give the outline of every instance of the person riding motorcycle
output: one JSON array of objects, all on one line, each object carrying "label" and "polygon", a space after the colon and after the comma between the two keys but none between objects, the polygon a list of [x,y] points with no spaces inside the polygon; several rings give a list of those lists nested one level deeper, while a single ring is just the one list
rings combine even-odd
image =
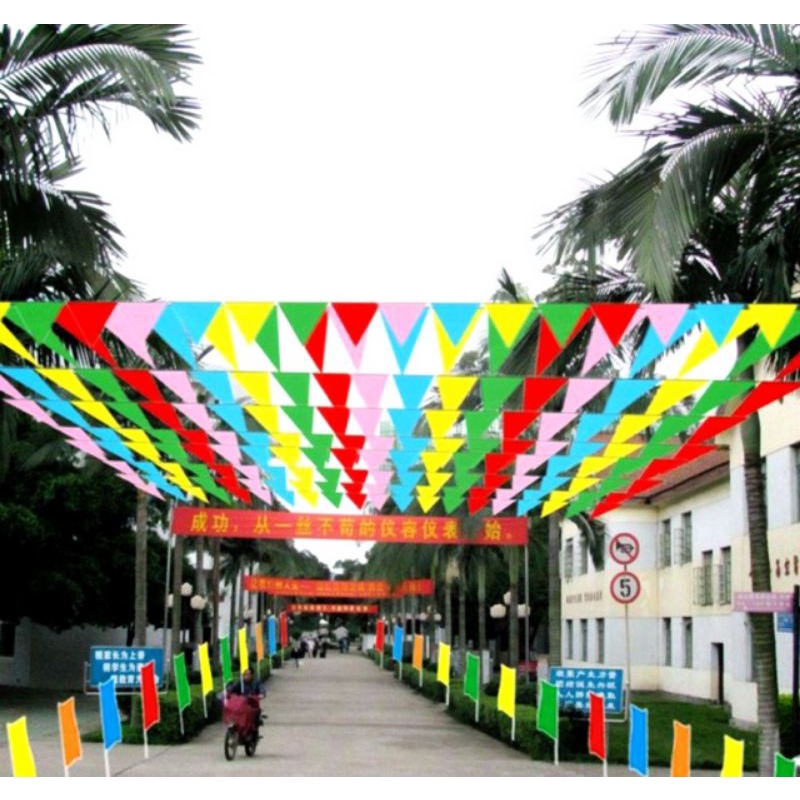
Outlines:
[{"label": "person riding motorcycle", "polygon": [[251,712],[248,716],[247,729],[242,733],[248,733],[261,725],[261,709],[260,700],[264,697],[264,693],[261,681],[255,676],[252,669],[248,669],[243,672],[240,681],[231,681],[226,688],[228,695],[240,695],[244,697]]}]

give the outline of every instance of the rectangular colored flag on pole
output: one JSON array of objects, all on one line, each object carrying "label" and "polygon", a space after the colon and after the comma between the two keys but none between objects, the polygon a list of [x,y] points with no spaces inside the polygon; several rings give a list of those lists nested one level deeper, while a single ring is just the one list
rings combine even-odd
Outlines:
[{"label": "rectangular colored flag on pole", "polygon": [[204,696],[213,692],[213,677],[211,667],[208,641],[199,646],[198,650],[201,680],[201,691]]},{"label": "rectangular colored flag on pole", "polygon": [[376,624],[376,628],[375,649],[380,652],[382,652],[384,647],[385,629],[385,623],[383,619],[379,619]]},{"label": "rectangular colored flag on pole", "polygon": [[82,758],[82,747],[76,713],[75,698],[71,697],[67,700],[57,704],[63,763],[66,770],[76,762]]},{"label": "rectangular colored flag on pole", "polygon": [[724,744],[723,763],[720,777],[743,777],[744,753],[744,741],[735,739],[726,735],[724,737]]},{"label": "rectangular colored flag on pole", "polygon": [[271,656],[277,653],[277,642],[276,619],[273,615],[268,618],[268,651],[270,656]]},{"label": "rectangular colored flag on pole", "polygon": [[588,749],[590,755],[594,755],[604,761],[606,760],[606,736],[605,709],[604,696],[589,691],[590,710],[589,708],[589,734]]},{"label": "rectangular colored flag on pole", "polygon": [[155,661],[150,661],[140,667],[140,687],[142,703],[143,723],[143,728],[146,732],[154,725],[160,722],[160,706],[155,671]]},{"label": "rectangular colored flag on pole", "polygon": [[263,622],[257,622],[255,626],[255,649],[257,662],[260,663],[264,658],[264,635]]},{"label": "rectangular colored flag on pole", "polygon": [[27,728],[27,720],[24,716],[6,725],[12,766],[12,777],[36,777],[36,769],[32,751],[30,745]]},{"label": "rectangular colored flag on pole", "polygon": [[450,662],[451,650],[450,646],[444,643],[440,643],[439,648],[437,670],[437,681],[449,687],[450,679]]},{"label": "rectangular colored flag on pole", "polygon": [[403,656],[404,634],[404,628],[401,626],[395,626],[393,641],[392,659],[396,661],[402,661]]},{"label": "rectangular colored flag on pole", "polygon": [[629,769],[644,777],[648,777],[649,767],[649,759],[648,755],[649,745],[648,720],[648,711],[631,704],[630,710],[631,714],[629,736]]},{"label": "rectangular colored flag on pole", "polygon": [[249,656],[247,630],[245,626],[243,626],[239,629],[238,636],[239,660],[240,674],[249,669]]},{"label": "rectangular colored flag on pole", "polygon": [[549,737],[554,741],[558,741],[559,729],[558,702],[558,687],[546,681],[541,681],[539,685],[539,700],[537,710],[537,729]]},{"label": "rectangular colored flag on pole", "polygon": [[775,756],[774,777],[796,777],[796,769],[794,759],[784,757],[784,756],[776,751]]},{"label": "rectangular colored flag on pole", "polygon": [[516,673],[516,669],[501,664],[500,683],[497,698],[497,709],[511,718],[515,718]]},{"label": "rectangular colored flag on pole", "polygon": [[472,653],[468,653],[466,657],[466,665],[464,683],[464,694],[477,703],[479,700],[480,676],[480,657]]},{"label": "rectangular colored flag on pole", "polygon": [[177,699],[179,711],[182,711],[191,705],[191,694],[184,653],[180,653],[173,657],[174,671]]},{"label": "rectangular colored flag on pole", "polygon": [[280,617],[280,643],[282,648],[287,648],[289,641],[288,624],[288,620],[286,612],[281,612]]},{"label": "rectangular colored flag on pole", "polygon": [[690,777],[691,773],[691,726],[681,723],[677,721],[673,721],[673,745],[671,763],[671,777]]},{"label": "rectangular colored flag on pole", "polygon": [[230,642],[229,637],[221,637],[219,641],[221,665],[223,683],[225,687],[233,680],[232,660],[230,648]]},{"label": "rectangular colored flag on pole", "polygon": [[415,635],[413,641],[412,664],[413,668],[414,668],[421,672],[423,670],[424,642],[424,637],[421,635]]},{"label": "rectangular colored flag on pole", "polygon": [[100,710],[104,749],[108,751],[122,741],[122,733],[120,716],[116,698],[115,684],[112,678],[98,685],[99,692]]}]

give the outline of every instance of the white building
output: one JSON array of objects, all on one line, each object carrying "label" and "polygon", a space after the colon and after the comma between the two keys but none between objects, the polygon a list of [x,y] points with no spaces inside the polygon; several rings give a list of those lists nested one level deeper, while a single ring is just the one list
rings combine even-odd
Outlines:
[{"label": "white building", "polygon": [[[641,546],[639,558],[628,568],[640,578],[641,594],[629,608],[632,688],[667,692],[728,703],[736,720],[756,721],[756,689],[748,614],[733,611],[733,593],[751,591],[742,451],[737,430],[717,442],[726,447],[667,475],[662,485],[641,498],[604,516],[609,538],[624,530],[637,536]],[[569,519],[562,527],[562,652],[564,665],[597,664],[625,667],[624,607],[612,599],[609,587],[612,576],[623,569],[605,556],[605,567],[595,570],[578,529]],[[761,411],[762,436],[773,592],[791,592],[800,581],[800,399],[794,396]],[[784,693],[791,691],[791,633],[778,631],[777,637],[779,690]]]}]

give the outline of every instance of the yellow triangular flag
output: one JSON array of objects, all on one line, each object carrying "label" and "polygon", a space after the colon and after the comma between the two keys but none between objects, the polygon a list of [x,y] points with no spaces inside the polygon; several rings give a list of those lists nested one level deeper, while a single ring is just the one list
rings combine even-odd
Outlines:
[{"label": "yellow triangular flag", "polygon": [[532,303],[504,303],[502,304],[487,304],[486,308],[489,318],[506,346],[511,347],[514,343],[520,331],[524,326],[534,307]]},{"label": "yellow triangular flag", "polygon": [[630,455],[643,447],[642,443],[635,444],[629,443],[615,442],[607,445],[603,451],[603,456],[616,461]]},{"label": "yellow triangular flag", "polygon": [[505,665],[501,665],[500,683],[497,698],[497,709],[513,719],[515,715],[516,675],[516,670]]},{"label": "yellow triangular flag", "polygon": [[556,490],[551,492],[548,500],[543,503],[541,512],[541,516],[545,517],[564,507],[572,496],[569,492]]},{"label": "yellow triangular flag", "polygon": [[160,453],[151,442],[131,442],[127,444],[129,449],[141,455],[148,460],[155,462],[160,462],[161,457]]},{"label": "yellow triangular flag", "polygon": [[432,409],[424,412],[430,428],[432,438],[445,438],[448,432],[461,416],[459,410],[440,410]]},{"label": "yellow triangular flag", "polygon": [[249,656],[247,636],[247,630],[245,626],[241,626],[238,633],[240,671],[243,672],[249,669]]},{"label": "yellow triangular flag", "polygon": [[697,366],[720,351],[720,347],[714,339],[712,333],[707,329],[703,329],[694,347],[688,355],[680,369],[678,377],[684,376]]},{"label": "yellow triangular flag", "polygon": [[796,310],[796,306],[787,304],[753,304],[741,310],[734,324],[728,333],[724,341],[725,344],[734,340],[751,327],[757,325],[770,345],[774,347]]},{"label": "yellow triangular flag", "polygon": [[104,403],[97,401],[76,401],[72,404],[80,410],[92,416],[108,427],[118,431],[122,430],[122,426],[113,415]]},{"label": "yellow triangular flag", "polygon": [[294,432],[282,432],[275,432],[273,437],[276,443],[281,446],[291,448],[300,448],[302,445],[302,437],[300,433]]},{"label": "yellow triangular flag", "polygon": [[737,740],[725,735],[724,738],[724,750],[721,777],[743,777],[744,753],[744,740]]},{"label": "yellow triangular flag", "polygon": [[245,340],[249,344],[253,342],[263,326],[266,320],[275,308],[275,303],[247,302],[229,302],[224,304],[236,323]]},{"label": "yellow triangular flag", "polygon": [[136,428],[124,428],[119,432],[131,442],[142,443],[150,443],[150,439],[148,435],[144,430]]},{"label": "yellow triangular flag", "polygon": [[440,492],[443,486],[449,481],[452,476],[452,473],[426,472],[425,477],[430,487],[435,490],[436,493]]},{"label": "yellow triangular flag", "polygon": [[91,401],[95,399],[80,379],[73,371],[66,369],[38,369],[40,375],[66,390],[80,400]]},{"label": "yellow triangular flag", "polygon": [[193,485],[186,489],[187,493],[204,503],[208,503],[208,496],[202,488]]},{"label": "yellow triangular flag", "polygon": [[302,453],[299,447],[290,447],[274,446],[270,448],[275,457],[281,461],[286,465],[292,467],[298,464]]},{"label": "yellow triangular flag", "polygon": [[435,452],[425,451],[420,454],[426,473],[434,473],[440,471],[452,458],[451,453],[441,452]]},{"label": "yellow triangular flag", "polygon": [[254,405],[245,405],[244,408],[267,432],[275,434],[279,427],[279,407],[267,405],[262,406]]},{"label": "yellow triangular flag", "polygon": [[461,448],[466,441],[466,439],[460,438],[440,438],[431,440],[431,446],[436,452],[453,454]]},{"label": "yellow triangular flag", "polygon": [[12,777],[36,777],[36,769],[27,731],[27,720],[24,716],[6,725],[12,766]]},{"label": "yellow triangular flag", "polygon": [[439,643],[439,649],[437,671],[437,681],[449,687],[450,677],[450,670],[451,650],[450,646],[444,643]]},{"label": "yellow triangular flag", "polygon": [[646,411],[647,415],[662,415],[678,403],[694,393],[707,386],[708,381],[698,380],[665,380],[658,389]]},{"label": "yellow triangular flag", "polygon": [[461,352],[472,334],[483,309],[479,306],[475,311],[472,318],[458,342],[452,342],[445,327],[434,312],[434,319],[436,332],[442,360],[443,372],[450,372],[455,364]]},{"label": "yellow triangular flag", "polygon": [[576,478],[585,478],[590,477],[608,468],[616,463],[617,459],[610,457],[599,457],[592,456],[584,458],[576,474]]},{"label": "yellow triangular flag", "polygon": [[422,486],[416,486],[417,500],[420,506],[425,513],[429,512],[436,504],[439,499],[439,495],[435,490],[430,487]]},{"label": "yellow triangular flag", "polygon": [[234,344],[227,312],[224,305],[220,305],[205,333],[206,338],[234,369],[238,369]]},{"label": "yellow triangular flag", "polygon": [[572,498],[577,494],[590,488],[599,482],[599,478],[587,477],[575,477],[570,483],[569,487],[564,493],[568,498]]},{"label": "yellow triangular flag", "polygon": [[649,426],[655,424],[658,420],[658,418],[646,415],[637,415],[630,414],[622,416],[612,436],[612,442],[617,443],[626,441],[639,433]]},{"label": "yellow triangular flag", "polygon": [[266,406],[271,405],[271,400],[270,379],[268,373],[264,372],[248,372],[236,371],[231,374],[236,381],[253,399],[257,404]]},{"label": "yellow triangular flag", "polygon": [[213,680],[210,661],[208,641],[199,645],[198,651],[200,667],[201,681],[201,690],[204,696],[213,691]]},{"label": "yellow triangular flag", "polygon": [[475,385],[478,379],[477,376],[439,376],[437,380],[441,401],[442,409],[459,409],[464,400]]},{"label": "yellow triangular flag", "polygon": [[[4,323],[0,322],[0,343],[8,348],[27,361],[35,365],[37,361],[7,327]],[[0,305],[0,319],[5,316],[11,305],[11,302],[2,302]]]}]

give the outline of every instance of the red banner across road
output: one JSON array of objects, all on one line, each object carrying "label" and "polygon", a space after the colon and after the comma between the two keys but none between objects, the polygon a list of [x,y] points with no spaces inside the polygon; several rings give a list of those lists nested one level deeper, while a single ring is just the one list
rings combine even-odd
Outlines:
[{"label": "red banner across road", "polygon": [[290,613],[310,613],[333,614],[359,614],[378,615],[378,605],[350,604],[318,603],[288,603],[286,610]]},{"label": "red banner across road", "polygon": [[389,583],[381,580],[365,581],[331,581],[308,579],[298,579],[262,576],[244,576],[243,586],[246,591],[259,592],[282,596],[319,597],[336,597],[376,599],[385,599],[401,597],[405,595],[421,595],[428,596],[433,594],[433,581],[429,579],[403,580],[393,591]]},{"label": "red banner across road", "polygon": [[527,542],[527,522],[525,517],[494,517],[485,519],[482,529],[471,537],[464,534],[457,518],[443,517],[360,515],[334,515],[282,512],[270,512],[258,510],[179,506],[174,509],[171,528],[175,535],[235,538],[285,539],[300,539],[304,538],[387,542],[417,544],[489,545],[500,546],[523,545]]}]

